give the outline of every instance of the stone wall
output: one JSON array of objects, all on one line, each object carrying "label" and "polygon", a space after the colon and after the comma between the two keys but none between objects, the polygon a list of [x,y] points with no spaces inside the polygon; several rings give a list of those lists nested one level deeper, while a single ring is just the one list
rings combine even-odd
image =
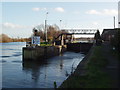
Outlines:
[{"label": "stone wall", "polygon": [[69,51],[82,52],[88,52],[93,45],[93,43],[68,43],[67,46],[67,50]]},{"label": "stone wall", "polygon": [[36,61],[40,60],[52,57],[60,54],[61,53],[65,52],[66,50],[66,46],[62,46],[58,45],[60,46],[39,46],[34,48],[32,47],[23,47],[23,61],[28,60],[38,60]]}]

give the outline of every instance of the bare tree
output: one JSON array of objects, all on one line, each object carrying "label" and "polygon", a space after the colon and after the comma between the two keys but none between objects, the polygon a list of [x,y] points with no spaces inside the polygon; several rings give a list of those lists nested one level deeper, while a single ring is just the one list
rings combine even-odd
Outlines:
[{"label": "bare tree", "polygon": [[[58,26],[55,24],[51,25],[47,25],[47,33],[48,41],[53,41],[56,37],[62,33],[64,33],[60,30],[59,26]],[[42,38],[40,39],[45,40],[45,28],[43,24],[37,26],[34,28],[38,30],[38,35]]]}]

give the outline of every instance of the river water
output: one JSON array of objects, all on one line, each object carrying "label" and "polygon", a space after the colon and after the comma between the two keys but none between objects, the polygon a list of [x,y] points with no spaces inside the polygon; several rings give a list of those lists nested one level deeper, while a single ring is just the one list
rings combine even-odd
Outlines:
[{"label": "river water", "polygon": [[22,62],[22,47],[25,47],[25,42],[12,42],[10,43],[0,43],[0,44],[2,47],[0,51],[2,52],[2,55],[0,57],[2,58],[0,61],[0,67],[2,67],[2,72],[0,70],[0,76],[2,74],[2,88],[53,88],[54,86],[54,82],[56,82],[57,86],[57,87],[61,85],[64,80],[71,74],[72,70],[74,71],[77,66],[84,57],[85,55],[81,53],[67,52],[64,53],[64,54],[57,56],[51,58],[38,63],[39,62]]}]

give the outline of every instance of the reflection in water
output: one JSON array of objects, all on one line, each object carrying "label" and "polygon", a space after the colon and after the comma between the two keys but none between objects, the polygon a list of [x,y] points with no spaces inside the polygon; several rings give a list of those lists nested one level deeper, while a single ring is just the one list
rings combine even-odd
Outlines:
[{"label": "reflection in water", "polygon": [[37,83],[40,75],[41,73],[40,72],[40,68],[46,63],[41,62],[43,63],[31,61],[25,61],[22,63],[23,67],[23,71],[27,72],[26,73],[30,71],[31,73],[31,77],[32,75],[31,79],[34,80],[35,83]]},{"label": "reflection in water", "polygon": [[10,56],[0,56],[0,57],[5,58],[12,57]]},{"label": "reflection in water", "polygon": [[[60,69],[62,72],[63,66],[63,59],[61,56],[60,60]],[[62,54],[59,55],[62,56],[64,55]]]},{"label": "reflection in water", "polygon": [[55,57],[48,59],[35,62],[37,61],[27,61],[23,60],[25,61],[22,63],[23,68],[22,70],[27,73],[31,74],[31,80],[34,81],[34,86],[35,86],[41,83],[44,84],[43,87],[53,87],[54,80],[55,81],[56,81],[58,85],[59,86],[63,81],[64,80],[72,73],[77,66],[80,61],[81,61],[84,56],[83,54],[70,52],[65,52],[65,53]]},{"label": "reflection in water", "polygon": [[57,86],[61,85],[62,82],[68,77],[71,72],[71,68],[76,68],[80,61],[83,59],[84,55],[85,54],[70,52],[65,52],[65,53],[55,57],[53,57],[49,59],[37,62],[32,61],[26,62],[27,61],[22,62],[22,47],[25,46],[25,43],[21,43],[18,42],[14,43],[4,43],[2,49],[2,56],[1,54],[2,60],[0,60],[0,63],[2,63],[2,84],[3,88],[53,88],[54,86],[54,81],[56,82]]}]

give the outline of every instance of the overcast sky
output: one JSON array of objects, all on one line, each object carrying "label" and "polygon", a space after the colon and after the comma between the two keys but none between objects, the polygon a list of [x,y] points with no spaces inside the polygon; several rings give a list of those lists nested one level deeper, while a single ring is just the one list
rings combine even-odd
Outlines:
[{"label": "overcast sky", "polygon": [[[0,3],[0,8],[3,8],[1,9],[0,9],[2,13],[2,21],[0,21],[0,23],[2,26],[2,33],[4,33],[10,36],[11,37],[30,37],[33,27],[42,24],[44,24],[44,20],[46,19],[46,12],[49,12],[47,16],[47,20],[49,25],[56,24],[62,28],[67,28],[74,29],[72,28],[87,29],[99,29],[101,33],[103,29],[106,28],[113,28],[113,18],[115,15],[116,19],[116,27],[118,27],[118,3],[116,2],[4,2]],[[61,23],[61,27],[60,24],[60,20],[62,20]]]}]

